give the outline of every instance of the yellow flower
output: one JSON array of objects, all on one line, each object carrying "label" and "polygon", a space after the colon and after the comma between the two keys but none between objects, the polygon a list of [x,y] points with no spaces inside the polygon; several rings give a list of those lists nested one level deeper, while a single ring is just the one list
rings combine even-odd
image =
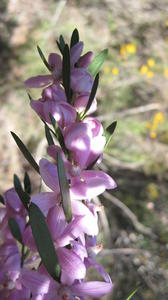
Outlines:
[{"label": "yellow flower", "polygon": [[119,71],[117,67],[113,67],[112,70],[112,74],[116,76],[117,74],[118,76]]},{"label": "yellow flower", "polygon": [[162,112],[158,112],[158,114],[157,112],[154,118],[155,123],[156,121],[159,122],[163,122],[164,118],[164,116]]},{"label": "yellow flower", "polygon": [[153,78],[154,77],[154,73],[152,71],[148,71],[146,75],[147,75],[148,78]]},{"label": "yellow flower", "polygon": [[126,55],[126,48],[125,44],[124,44],[120,46],[120,56],[121,54],[124,58]]},{"label": "yellow flower", "polygon": [[153,139],[157,138],[156,137],[156,132],[152,131],[150,133],[150,137]]},{"label": "yellow flower", "polygon": [[147,63],[149,67],[153,68],[153,67],[155,64],[155,60],[151,58],[147,60]]},{"label": "yellow flower", "polygon": [[129,54],[133,54],[136,53],[136,45],[132,43],[128,43],[127,45],[126,43],[126,49]]},{"label": "yellow flower", "polygon": [[148,71],[148,67],[146,65],[142,65],[140,69],[141,74],[143,74],[143,75],[147,73]]},{"label": "yellow flower", "polygon": [[110,67],[109,66],[105,66],[104,68],[104,72],[105,74],[109,74],[110,72]]},{"label": "yellow flower", "polygon": [[165,26],[168,27],[168,20],[165,21]]},{"label": "yellow flower", "polygon": [[149,198],[153,200],[157,199],[159,196],[158,188],[156,184],[152,183],[149,183],[147,187],[147,190]]},{"label": "yellow flower", "polygon": [[164,73],[165,78],[168,78],[168,68],[165,68]]}]

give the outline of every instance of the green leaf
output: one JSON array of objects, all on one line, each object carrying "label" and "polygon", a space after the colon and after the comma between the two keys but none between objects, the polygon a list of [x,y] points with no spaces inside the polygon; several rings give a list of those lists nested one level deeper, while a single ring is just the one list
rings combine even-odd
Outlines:
[{"label": "green leaf", "polygon": [[48,63],[48,62],[45,57],[42,51],[38,45],[37,48],[37,49],[40,56],[43,62],[49,71],[51,71],[51,68],[49,64]]},{"label": "green leaf", "polygon": [[0,203],[2,203],[4,205],[5,204],[4,199],[2,195],[0,195]]},{"label": "green leaf", "polygon": [[60,35],[59,39],[59,43],[63,53],[64,50],[65,44],[65,43],[64,39],[62,35]]},{"label": "green leaf", "polygon": [[138,288],[136,288],[127,298],[126,300],[128,300],[132,299],[132,298],[135,294],[137,292]]},{"label": "green leaf", "polygon": [[59,40],[59,41],[56,40],[57,45],[62,55],[63,55],[65,44],[65,43],[64,39],[62,35],[60,35]]},{"label": "green leaf", "polygon": [[91,91],[87,105],[83,115],[82,118],[83,119],[86,115],[91,106],[96,94],[99,82],[99,74],[97,74],[93,83],[92,89]]},{"label": "green leaf", "polygon": [[36,172],[40,174],[39,167],[38,165],[31,154],[27,148],[20,139],[15,133],[11,131],[11,134],[20,150],[26,159],[30,164],[36,171]]},{"label": "green leaf", "polygon": [[59,50],[60,50],[61,54],[63,54],[63,52],[61,48],[60,43],[56,40],[57,45]]},{"label": "green leaf", "polygon": [[55,135],[61,147],[65,154],[68,154],[68,151],[66,147],[64,142],[64,138],[60,129],[55,119],[52,115],[53,114],[49,113],[49,116],[53,127],[55,132]]},{"label": "green leaf", "polygon": [[60,275],[60,271],[59,262],[55,249],[49,229],[44,216],[40,209],[33,203],[32,202],[29,208],[29,218],[33,236],[35,240],[35,241],[38,251],[43,263],[45,266],[48,272],[55,280],[59,280]]},{"label": "green leaf", "polygon": [[105,49],[99,53],[93,60],[90,65],[88,69],[89,71],[93,76],[94,77],[99,71],[106,58],[108,53],[108,49]]},{"label": "green leaf", "polygon": [[29,194],[30,196],[31,192],[31,183],[30,178],[27,172],[25,172],[24,181],[24,188],[25,192]]},{"label": "green leaf", "polygon": [[14,187],[22,203],[26,209],[28,209],[28,205],[30,202],[30,196],[24,191],[23,190],[21,183],[18,176],[15,173],[14,176]]},{"label": "green leaf", "polygon": [[18,224],[14,218],[10,218],[8,221],[8,225],[13,236],[16,240],[22,244],[23,244],[22,239],[22,237],[20,229],[18,225]]},{"label": "green leaf", "polygon": [[63,61],[62,72],[63,84],[65,91],[67,99],[67,100],[70,104],[71,99],[71,95],[70,82],[70,54],[69,47],[66,43],[63,51]]},{"label": "green leaf", "polygon": [[72,218],[71,202],[70,197],[69,189],[69,185],[68,181],[66,177],[66,174],[63,160],[62,159],[60,154],[58,152],[57,154],[57,162],[58,176],[59,180],[60,188],[62,199],[62,204],[65,215],[67,222],[70,222]]},{"label": "green leaf", "polygon": [[54,142],[51,134],[48,126],[47,125],[46,123],[45,125],[45,133],[48,144],[49,145],[54,145]]},{"label": "green leaf", "polygon": [[76,44],[79,42],[79,33],[77,29],[75,28],[73,32],[71,37],[70,48],[71,48]]},{"label": "green leaf", "polygon": [[113,123],[108,126],[105,130],[106,143],[105,147],[107,147],[111,139],[117,125],[117,121],[114,121]]}]

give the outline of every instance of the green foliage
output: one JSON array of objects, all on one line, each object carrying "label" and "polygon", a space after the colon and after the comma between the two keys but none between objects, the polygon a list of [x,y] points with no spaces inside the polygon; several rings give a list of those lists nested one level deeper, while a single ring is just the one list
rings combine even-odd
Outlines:
[{"label": "green foliage", "polygon": [[127,298],[126,300],[130,300],[134,298],[131,298],[135,295],[138,289],[135,289]]},{"label": "green foliage", "polygon": [[22,244],[23,244],[22,240],[22,236],[20,230],[20,229],[15,219],[14,218],[10,218],[8,221],[8,225],[13,236],[16,240]]},{"label": "green foliage", "polygon": [[28,206],[30,202],[30,197],[23,189],[19,178],[15,173],[14,175],[14,186],[17,193],[22,203],[27,210],[28,208]]},{"label": "green foliage", "polygon": [[88,69],[89,71],[93,76],[93,77],[97,75],[96,74],[100,71],[100,69],[104,62],[107,57],[108,51],[108,49],[105,49],[99,53],[93,60],[91,64],[90,64]]},{"label": "green foliage", "polygon": [[66,44],[65,44],[63,52],[63,59],[62,70],[63,84],[65,91],[67,99],[67,100],[70,104],[71,100],[71,96],[70,79],[70,55],[69,46]]},{"label": "green foliage", "polygon": [[39,171],[39,167],[38,165],[31,154],[27,148],[23,143],[19,137],[13,132],[11,132],[11,134],[20,150],[26,159],[30,164],[36,171],[37,173],[41,173]]},{"label": "green foliage", "polygon": [[62,200],[62,204],[65,215],[67,222],[70,222],[72,219],[71,200],[70,199],[69,186],[68,179],[67,181],[66,174],[64,164],[60,154],[58,152],[57,154],[57,163],[58,175],[60,187],[61,194]]},{"label": "green foliage", "polygon": [[91,106],[96,94],[99,82],[99,74],[97,74],[94,80],[93,84],[89,98],[87,105],[82,117],[81,118],[83,119],[85,117]]},{"label": "green foliage", "polygon": [[33,203],[32,202],[29,208],[29,215],[30,223],[34,239],[39,253],[43,263],[45,266],[48,272],[54,279],[58,281],[60,277],[60,271],[59,262],[55,249],[49,229],[44,216],[38,207]]}]

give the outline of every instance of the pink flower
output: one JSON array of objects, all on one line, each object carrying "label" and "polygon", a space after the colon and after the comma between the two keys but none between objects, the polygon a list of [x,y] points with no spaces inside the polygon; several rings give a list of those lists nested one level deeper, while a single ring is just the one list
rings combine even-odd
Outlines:
[{"label": "pink flower", "polygon": [[90,92],[93,84],[93,78],[91,74],[84,68],[74,68],[71,73],[71,87],[74,92],[81,93],[86,93]]},{"label": "pink flower", "polygon": [[[84,113],[85,110],[89,99],[90,94],[81,94],[77,95],[77,96],[74,101],[74,106],[79,114]],[[94,99],[90,108],[87,113],[87,115],[91,114],[97,110],[97,103],[96,99]]]},{"label": "pink flower", "polygon": [[87,68],[91,62],[93,58],[93,52],[90,51],[88,52],[79,58],[81,59],[78,60],[78,64],[77,64],[79,68]]},{"label": "pink flower", "polygon": [[[103,277],[104,281],[88,281],[90,282],[78,281],[78,280],[72,284],[59,283],[55,281],[50,277],[47,274],[43,267],[38,271],[40,272],[31,271],[32,273],[31,278],[28,278],[27,274],[23,274],[22,279],[25,286],[32,291],[33,300],[51,300],[55,299],[62,300],[66,299],[67,300],[73,300],[77,298],[75,297],[79,297],[85,300],[85,297],[91,297],[99,299],[104,296],[111,292],[113,285],[109,276],[104,269],[100,265],[88,260],[87,263],[87,267],[91,266]],[[76,260],[69,269],[67,268],[68,273],[73,273],[72,274],[76,273]],[[78,269],[79,275],[82,271]],[[70,256],[67,257],[70,259]],[[70,250],[66,250],[66,252]]]},{"label": "pink flower", "polygon": [[71,181],[71,186],[70,191],[72,199],[82,200],[85,199],[89,199],[89,200],[101,194],[107,189],[112,189],[116,188],[116,184],[114,180],[107,174],[101,171],[87,170],[89,171],[82,171],[79,178],[79,176],[77,176],[72,178]]},{"label": "pink flower", "polygon": [[53,84],[44,90],[42,94],[42,98],[36,101],[35,100],[31,100],[31,106],[40,117],[43,120],[49,123],[51,123],[50,116],[48,115],[52,114],[52,115],[58,123],[58,125],[62,128],[74,122],[75,122],[76,116],[76,112],[74,108],[69,104],[66,101],[65,93],[64,92],[62,88],[57,84]]},{"label": "pink flower", "polygon": [[78,166],[82,169],[80,170],[85,169],[97,159],[99,158],[103,151],[105,144],[106,140],[104,136],[103,135],[103,129],[101,123],[97,120],[93,118],[85,118],[84,122],[76,123],[71,124],[70,126],[66,127],[63,134],[64,136],[64,140],[66,147],[70,152],[71,162],[76,166]]},{"label": "pink flower", "polygon": [[[50,53],[49,57],[48,58],[48,64],[50,69],[51,75],[41,75],[29,78],[24,83],[27,88],[39,88],[44,87],[52,83],[55,83],[61,80],[62,74],[62,65],[61,56],[55,53]],[[81,42],[79,42],[70,49],[71,65],[72,68],[74,68],[74,66],[77,62],[79,59],[83,49],[83,43]]]},{"label": "pink flower", "polygon": [[45,86],[56,81],[60,80],[62,73],[62,64],[60,55],[59,55],[55,53],[51,53],[48,58],[48,63],[50,68],[51,74],[52,75],[41,75],[29,78],[24,83],[26,88],[40,88]]}]

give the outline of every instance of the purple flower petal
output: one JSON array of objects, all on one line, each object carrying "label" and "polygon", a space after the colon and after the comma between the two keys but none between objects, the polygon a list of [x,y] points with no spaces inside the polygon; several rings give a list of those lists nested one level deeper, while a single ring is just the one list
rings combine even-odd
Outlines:
[{"label": "purple flower petal", "polygon": [[113,285],[112,287],[112,283],[110,283],[99,281],[95,281],[91,282],[83,282],[79,284],[74,284],[71,288],[72,294],[76,296],[83,297],[92,297],[98,299],[99,299],[104,296],[111,292]]},{"label": "purple flower petal", "polygon": [[90,146],[90,135],[89,137],[90,132],[88,127],[87,124],[81,123],[75,123],[73,124],[72,124],[65,129],[64,136],[64,141],[67,148],[67,149],[71,151],[72,157],[72,158],[76,164],[77,164],[81,167],[85,167],[86,162],[88,158]]},{"label": "purple flower petal", "polygon": [[79,59],[83,49],[83,42],[79,42],[73,46],[70,50],[70,58],[71,66],[73,67],[75,64]]},{"label": "purple flower petal", "polygon": [[87,206],[82,203],[82,202],[75,200],[71,200],[72,210],[73,215],[75,216],[75,215],[79,216],[83,216],[83,217],[80,221],[78,225],[78,228],[85,233],[89,235],[93,236],[98,234],[98,228],[97,219],[87,207]]},{"label": "purple flower petal", "polygon": [[40,169],[40,173],[43,180],[48,187],[52,190],[58,194],[60,191],[59,182],[58,177],[57,166],[47,160],[43,158],[42,158],[39,163]]},{"label": "purple flower petal", "polygon": [[84,264],[79,256],[74,252],[65,248],[58,248],[57,251],[61,267],[61,281],[63,284],[67,284],[70,285],[77,279],[82,279],[85,277],[86,273],[86,269]]},{"label": "purple flower petal", "polygon": [[47,294],[49,290],[50,284],[50,280],[47,276],[36,271],[30,270],[26,270],[28,269],[23,268],[21,272],[21,280],[23,285],[27,288],[31,290],[33,294]]},{"label": "purple flower petal", "polygon": [[[79,113],[81,113],[85,111],[89,98],[89,94],[82,94],[84,95],[79,95],[76,99],[75,97],[74,106],[78,112]],[[91,114],[96,111],[97,107],[97,104],[96,97],[93,101],[91,106],[88,112],[87,111],[87,115]]]},{"label": "purple flower petal", "polygon": [[49,57],[48,58],[48,62],[50,66],[52,71],[53,71],[53,76],[55,79],[59,79],[61,77],[62,73],[62,65],[61,56],[55,53],[50,53]]},{"label": "purple flower petal", "polygon": [[71,186],[70,190],[72,198],[81,200],[84,199],[91,199],[101,194],[107,189],[113,189],[117,186],[116,185],[115,181],[107,174],[101,171],[98,171],[91,170],[87,171],[83,171],[80,176],[81,177],[73,177],[71,180]]},{"label": "purple flower petal", "polygon": [[58,205],[55,205],[54,207],[50,209],[47,218],[47,222],[50,229],[50,231],[54,240],[56,241],[61,235],[63,232],[66,226],[66,222],[64,212],[62,207]]},{"label": "purple flower petal", "polygon": [[42,193],[36,194],[31,197],[31,202],[35,203],[38,206],[45,216],[47,215],[50,208],[54,206],[58,203],[57,194],[52,192],[46,192]]},{"label": "purple flower petal", "polygon": [[14,188],[13,188],[9,189],[9,190],[5,192],[4,197],[5,202],[7,206],[13,209],[14,211],[19,212],[23,207],[22,203],[19,198]]},{"label": "purple flower petal", "polygon": [[41,119],[45,120],[45,116],[43,108],[44,104],[43,100],[41,99],[37,100],[31,100],[30,103],[31,107],[37,114]]},{"label": "purple flower petal", "polygon": [[93,78],[89,72],[86,69],[82,68],[75,68],[71,73],[71,86],[73,91],[80,93],[86,93],[90,92],[93,84]]},{"label": "purple flower petal", "polygon": [[78,60],[78,64],[77,64],[79,68],[87,68],[91,62],[93,58],[94,54],[93,56],[93,52],[90,51],[88,52],[79,58],[81,59]]},{"label": "purple flower petal", "polygon": [[28,88],[40,88],[45,86],[51,83],[52,81],[52,76],[50,75],[40,75],[38,76],[32,77],[28,79],[24,82],[25,87]]}]

